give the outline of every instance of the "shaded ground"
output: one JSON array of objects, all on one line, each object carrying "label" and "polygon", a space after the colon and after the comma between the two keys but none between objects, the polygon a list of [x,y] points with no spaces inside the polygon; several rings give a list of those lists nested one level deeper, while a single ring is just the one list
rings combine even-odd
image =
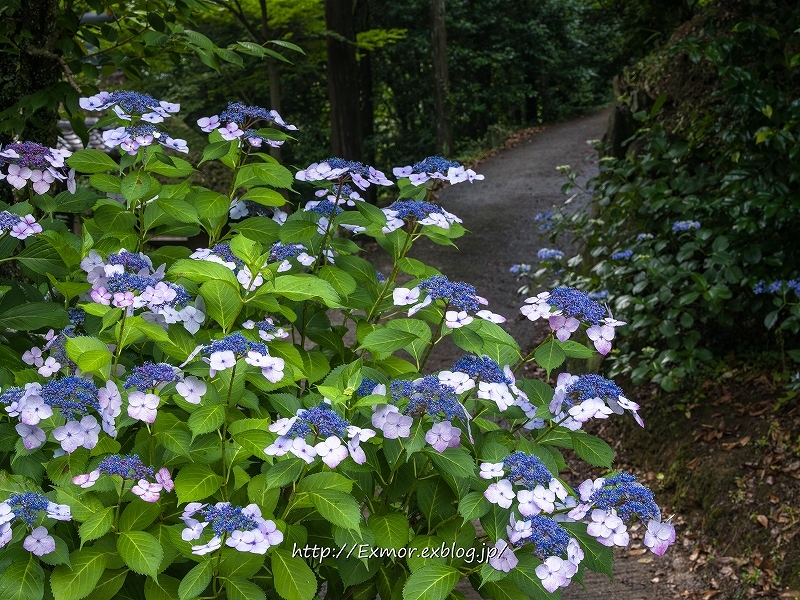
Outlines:
[{"label": "shaded ground", "polygon": [[[757,597],[800,598],[800,593],[792,592],[775,581],[798,582],[799,549],[793,538],[800,528],[800,435],[800,410],[787,405],[775,415],[772,409],[780,392],[761,373],[751,374],[748,386],[733,386],[729,394],[712,373],[698,384],[697,403],[678,394],[660,400],[648,387],[628,391],[642,406],[648,429],[643,432],[627,424],[607,423],[598,431],[617,451],[616,467],[634,471],[652,487],[669,515],[675,508],[679,542],[662,558],[647,552],[640,541],[644,531],[633,529],[630,547],[617,553],[614,582],[593,573],[586,575],[586,591],[576,583],[562,592],[562,600],[645,600],[658,599],[721,600]],[[485,181],[448,187],[440,193],[439,203],[462,219],[469,233],[458,241],[459,249],[440,247],[426,240],[416,245],[410,255],[434,266],[452,279],[470,282],[489,302],[489,309],[510,319],[502,326],[527,350],[539,342],[545,334],[518,314],[522,299],[516,292],[518,284],[508,270],[512,263],[536,263],[536,251],[543,246],[534,216],[564,202],[560,189],[564,180],[555,167],[567,164],[580,172],[582,181],[598,173],[586,140],[601,138],[608,116],[607,110],[548,127],[518,145],[484,160],[476,170],[485,175]],[[425,371],[449,367],[463,352],[448,340],[437,347]],[[586,198],[575,198],[571,210],[585,208]],[[586,470],[568,478],[578,483],[591,474]],[[470,600],[480,597],[468,587],[460,588]],[[385,270],[378,253],[370,259]]]}]

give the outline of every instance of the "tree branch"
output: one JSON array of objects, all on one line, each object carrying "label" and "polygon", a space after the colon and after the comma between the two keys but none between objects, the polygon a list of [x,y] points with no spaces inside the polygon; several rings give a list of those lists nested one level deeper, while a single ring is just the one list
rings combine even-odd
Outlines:
[{"label": "tree branch", "polygon": [[61,66],[71,87],[79,93],[83,93],[81,89],[75,81],[73,73],[62,57],[48,50],[34,47],[29,47],[25,49],[27,53],[36,56],[42,56],[56,60]]}]

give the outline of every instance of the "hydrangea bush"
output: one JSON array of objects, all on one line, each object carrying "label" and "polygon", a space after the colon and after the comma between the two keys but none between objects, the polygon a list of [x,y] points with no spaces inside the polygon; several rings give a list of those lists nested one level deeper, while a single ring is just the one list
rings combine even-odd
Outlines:
[{"label": "hydrangea bush", "polygon": [[[70,600],[226,598],[232,600],[351,598],[445,599],[463,597],[453,589],[464,578],[487,598],[554,598],[588,569],[612,575],[612,547],[628,545],[630,523],[643,522],[646,546],[660,556],[675,539],[674,527],[661,514],[650,491],[627,473],[612,471],[613,450],[582,427],[590,421],[628,413],[642,425],[638,406],[613,382],[597,375],[557,374],[556,386],[520,375],[523,365],[534,361],[552,377],[567,357],[590,358],[595,351],[581,341],[584,334],[600,353],[608,353],[620,322],[582,291],[564,286],[528,299],[520,311],[531,320],[545,319],[552,332],[528,354],[499,326],[506,318],[490,311],[476,289],[407,256],[421,236],[446,246],[465,232],[459,218],[432,202],[432,181],[473,182],[483,176],[437,157],[393,170],[396,182],[372,167],[339,159],[323,160],[293,174],[259,149],[288,141],[290,127],[273,111],[236,104],[197,123],[209,135],[201,163],[217,160],[232,171],[228,195],[192,184],[185,140],[171,138],[162,123],[180,107],[136,92],[112,92],[81,100],[83,109],[108,112],[100,121],[107,145],[123,149],[119,162],[97,149],[69,155],[29,144],[12,144],[2,151],[4,177],[22,196],[2,213],[1,260],[18,263],[28,281],[5,281],[0,289],[2,474],[0,478],[0,598]],[[379,274],[342,230],[374,239],[394,260],[390,274]],[[433,349],[448,336],[465,354],[448,369],[436,371],[427,366]],[[291,189],[295,179],[316,185],[316,198],[289,214],[281,191]],[[150,247],[154,236],[201,234],[209,240],[206,248]],[[362,201],[359,192],[372,185],[398,187],[397,200],[383,210]],[[564,450],[608,473],[582,482],[570,480]],[[70,231],[54,213],[75,214],[81,226]],[[68,181],[69,191],[48,194],[55,179]],[[88,186],[74,189],[72,170],[87,176]]]}]

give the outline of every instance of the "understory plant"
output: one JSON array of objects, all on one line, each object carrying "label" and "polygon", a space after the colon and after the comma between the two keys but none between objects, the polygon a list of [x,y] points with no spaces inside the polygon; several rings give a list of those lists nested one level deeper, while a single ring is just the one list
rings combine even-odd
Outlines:
[{"label": "understory plant", "polygon": [[[585,330],[598,350],[607,354],[619,322],[580,290],[563,287],[527,299],[521,311],[529,320],[546,319],[552,330],[536,348],[526,353],[500,326],[506,319],[488,310],[478,291],[408,256],[413,244],[422,237],[447,246],[464,233],[460,219],[432,202],[431,185],[437,179],[459,184],[483,179],[473,171],[435,156],[393,171],[396,182],[373,168],[340,159],[323,160],[293,174],[262,150],[285,142],[293,128],[275,112],[235,103],[197,123],[209,135],[201,163],[217,161],[232,171],[228,195],[192,183],[186,141],[170,137],[166,123],[181,107],[137,92],[118,91],[81,99],[83,109],[108,113],[99,120],[106,146],[120,149],[119,160],[95,148],[69,154],[19,141],[0,149],[0,171],[20,195],[17,203],[2,208],[0,256],[25,274],[0,286],[0,413],[0,597],[30,600],[205,599],[237,600],[339,598],[425,599],[464,598],[454,587],[464,578],[486,598],[555,598],[589,569],[612,575],[612,547],[628,545],[630,524],[639,519],[646,528],[644,543],[660,556],[675,539],[674,527],[661,514],[650,491],[628,473],[612,471],[613,452],[607,443],[581,429],[587,421],[628,413],[641,424],[637,406],[615,383],[599,376],[558,373],[556,385],[522,376],[522,366],[535,361],[551,378],[568,357],[591,358],[594,349],[574,339]],[[359,238],[371,238],[393,258],[391,271],[383,274],[359,255]],[[449,337],[465,354],[446,371],[426,367],[437,345]],[[608,470],[605,476],[580,482],[570,480],[564,449],[574,458]],[[397,200],[383,210],[362,201],[359,193],[371,185],[397,187]],[[284,196],[296,180],[314,184],[317,195],[289,214]],[[154,247],[155,237],[201,235],[206,247],[194,250],[176,245]],[[67,181],[71,189],[51,195],[57,179]],[[72,229],[60,216],[73,215]]]}]

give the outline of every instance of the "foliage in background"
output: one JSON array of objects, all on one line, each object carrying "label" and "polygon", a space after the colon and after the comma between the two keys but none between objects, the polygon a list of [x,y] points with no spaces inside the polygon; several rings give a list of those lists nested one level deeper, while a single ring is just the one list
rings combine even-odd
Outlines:
[{"label": "foliage in background", "polygon": [[[652,379],[670,391],[702,361],[739,345],[778,349],[787,369],[786,352],[795,359],[800,321],[800,239],[797,235],[800,212],[800,33],[800,9],[793,3],[771,2],[761,6],[721,3],[705,14],[697,33],[648,59],[645,65],[651,71],[643,84],[659,97],[649,114],[638,114],[642,126],[625,159],[603,158],[600,177],[592,182],[592,212],[564,216],[553,232],[571,230],[578,239],[585,239],[590,250],[580,278],[566,277],[597,292],[607,292],[610,306],[629,317],[628,336],[612,359],[612,373],[628,373],[635,382]],[[574,175],[565,189],[573,190]]]}]

